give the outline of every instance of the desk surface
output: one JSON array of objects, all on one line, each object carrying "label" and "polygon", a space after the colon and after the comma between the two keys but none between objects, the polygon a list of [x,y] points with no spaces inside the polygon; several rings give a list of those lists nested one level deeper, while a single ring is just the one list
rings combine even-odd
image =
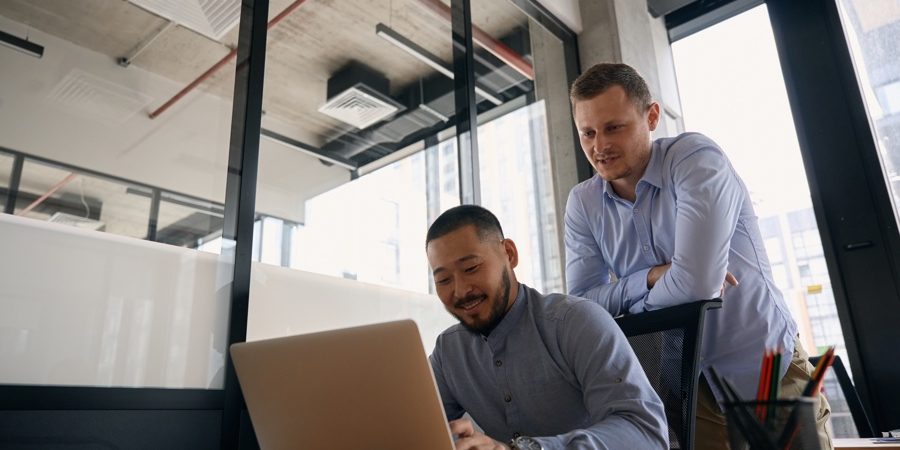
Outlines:
[{"label": "desk surface", "polygon": [[835,450],[846,450],[869,449],[880,449],[887,450],[900,449],[900,442],[894,443],[874,443],[869,439],[833,439],[834,446]]}]

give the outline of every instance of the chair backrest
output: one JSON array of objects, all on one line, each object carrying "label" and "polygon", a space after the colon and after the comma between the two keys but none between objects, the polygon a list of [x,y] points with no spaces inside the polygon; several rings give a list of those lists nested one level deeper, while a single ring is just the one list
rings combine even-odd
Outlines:
[{"label": "chair backrest", "polygon": [[[868,438],[881,437],[875,435],[875,431],[863,406],[859,396],[846,369],[841,360],[840,356],[836,356],[831,367],[831,371],[837,380],[859,436],[861,438]],[[818,363],[821,356],[813,356],[808,359],[814,366]],[[832,410],[835,411],[839,406],[835,404],[837,399],[830,397],[829,401],[832,405]],[[829,375],[826,373],[826,382]]]},{"label": "chair backrest", "polygon": [[721,307],[721,299],[694,302],[653,311],[619,317],[616,321],[628,339],[648,378],[663,402],[669,428],[670,448],[675,449],[692,450],[694,446],[694,433],[699,372],[699,354],[705,315],[708,310]]}]

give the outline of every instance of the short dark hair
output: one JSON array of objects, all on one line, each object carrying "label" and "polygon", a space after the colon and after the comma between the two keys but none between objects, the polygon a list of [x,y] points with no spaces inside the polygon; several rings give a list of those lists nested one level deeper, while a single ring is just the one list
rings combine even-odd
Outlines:
[{"label": "short dark hair", "polygon": [[618,63],[599,63],[589,68],[572,83],[570,90],[570,100],[574,108],[575,101],[589,100],[601,94],[614,85],[621,86],[630,100],[632,100],[639,111],[644,112],[653,102],[646,82],[635,69],[626,64]]},{"label": "short dark hair", "polygon": [[474,226],[479,237],[483,242],[493,235],[498,235],[503,240],[503,233],[502,228],[496,216],[485,208],[475,205],[461,205],[449,209],[441,214],[431,225],[428,230],[425,243],[426,247],[432,241],[456,230],[470,225]]}]

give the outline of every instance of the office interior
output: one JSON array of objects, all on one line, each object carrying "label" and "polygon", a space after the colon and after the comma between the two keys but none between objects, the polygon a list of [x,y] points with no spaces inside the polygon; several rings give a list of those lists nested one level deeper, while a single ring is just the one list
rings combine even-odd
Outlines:
[{"label": "office interior", "polygon": [[[159,0],[0,1],[0,306],[0,448],[256,448],[254,435],[226,349],[232,343],[408,318],[416,320],[427,352],[441,331],[455,322],[435,296],[424,252],[426,226],[444,210],[465,202],[491,208],[520,249],[519,279],[544,292],[564,291],[563,213],[569,188],[593,175],[578,145],[567,93],[569,83],[585,68],[602,61],[626,62],[642,72],[665,115],[653,137],[674,136],[686,130],[672,44],[761,7],[769,18],[812,203],[807,212],[771,222],[772,230],[801,222],[814,224],[780,241],[798,261],[796,235],[812,241],[823,276],[810,282],[801,275],[785,291],[811,354],[828,344],[812,329],[826,325],[840,344],[862,402],[876,430],[900,429],[900,326],[900,49],[900,7],[890,0],[372,0],[232,0],[167,2]],[[854,436],[852,420],[836,400],[833,427],[838,436]],[[825,298],[834,315],[828,324],[817,323],[811,304]]]}]

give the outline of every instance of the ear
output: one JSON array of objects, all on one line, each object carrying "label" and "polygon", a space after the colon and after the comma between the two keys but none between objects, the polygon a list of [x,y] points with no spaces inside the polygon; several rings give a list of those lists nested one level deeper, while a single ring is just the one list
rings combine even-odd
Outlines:
[{"label": "ear", "polygon": [[648,118],[647,116],[649,130],[654,132],[658,125],[660,117],[660,105],[656,102],[652,102],[648,109]]},{"label": "ear", "polygon": [[516,268],[518,263],[518,252],[515,244],[512,240],[507,238],[502,241],[503,246],[509,262],[512,269]]}]

